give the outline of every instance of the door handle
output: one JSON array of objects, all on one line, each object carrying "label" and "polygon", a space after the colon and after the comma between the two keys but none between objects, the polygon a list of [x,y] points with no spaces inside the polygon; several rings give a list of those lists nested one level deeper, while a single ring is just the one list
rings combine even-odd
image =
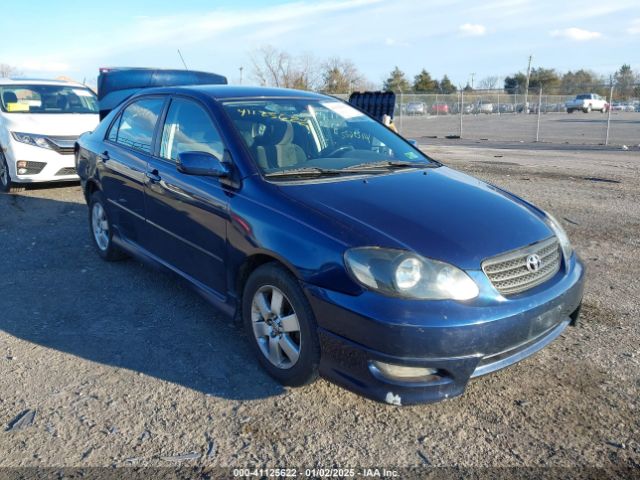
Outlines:
[{"label": "door handle", "polygon": [[145,174],[148,179],[153,183],[160,182],[161,178],[157,169],[155,169],[151,171],[147,171]]},{"label": "door handle", "polygon": [[110,159],[109,152],[107,151],[102,152],[104,153],[98,154],[99,159],[103,162],[105,162],[109,160]]}]

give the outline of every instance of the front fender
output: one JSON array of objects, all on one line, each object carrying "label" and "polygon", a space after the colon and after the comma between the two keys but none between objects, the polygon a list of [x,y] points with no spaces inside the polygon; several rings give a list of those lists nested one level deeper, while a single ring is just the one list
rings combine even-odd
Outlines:
[{"label": "front fender", "polygon": [[[302,282],[328,288],[349,294],[358,294],[361,290],[347,274],[343,259],[344,252],[350,245],[346,239],[334,237],[327,232],[339,231],[330,224],[337,220],[327,217],[316,218],[316,212],[310,209],[302,211],[302,206],[289,201],[274,189],[265,193],[263,189],[251,182],[245,182],[242,194],[234,195],[231,201],[230,221],[227,234],[229,250],[228,258],[231,272],[237,272],[249,256],[265,255],[281,262]],[[229,285],[236,285],[233,278]]]}]

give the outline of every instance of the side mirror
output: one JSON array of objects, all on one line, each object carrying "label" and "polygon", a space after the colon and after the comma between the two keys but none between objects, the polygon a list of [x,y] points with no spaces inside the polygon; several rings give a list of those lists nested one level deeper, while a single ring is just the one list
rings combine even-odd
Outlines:
[{"label": "side mirror", "polygon": [[418,148],[418,141],[414,139],[407,139],[408,142],[413,146],[417,148]]},{"label": "side mirror", "polygon": [[183,152],[178,155],[176,168],[179,172],[191,175],[210,176],[220,178],[229,177],[230,171],[225,163],[215,156],[209,153],[203,152],[189,151]]}]

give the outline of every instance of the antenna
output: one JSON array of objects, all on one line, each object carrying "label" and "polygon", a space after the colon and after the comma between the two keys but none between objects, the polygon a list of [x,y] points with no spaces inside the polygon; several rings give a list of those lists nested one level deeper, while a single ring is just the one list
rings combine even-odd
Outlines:
[{"label": "antenna", "polygon": [[184,66],[185,70],[189,70],[185,61],[180,51],[180,49],[178,49],[177,52]]}]

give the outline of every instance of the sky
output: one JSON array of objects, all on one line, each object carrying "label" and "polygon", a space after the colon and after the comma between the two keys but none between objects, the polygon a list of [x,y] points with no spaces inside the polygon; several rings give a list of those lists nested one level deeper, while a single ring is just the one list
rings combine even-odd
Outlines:
[{"label": "sky", "polygon": [[178,48],[190,69],[216,72],[227,76],[231,83],[239,83],[239,68],[243,66],[243,83],[256,83],[252,77],[251,52],[267,44],[293,54],[311,54],[320,61],[329,57],[349,58],[370,81],[380,85],[396,65],[412,79],[423,67],[439,79],[446,73],[457,85],[464,85],[473,78],[476,83],[489,76],[504,76],[526,69],[529,55],[533,56],[532,67],[556,68],[560,72],[585,68],[607,76],[626,63],[640,72],[640,0],[577,1],[521,0],[297,0],[292,1],[222,0],[108,0],[104,2],[84,2],[69,0],[23,0],[4,7],[3,40],[0,44],[0,62],[15,66],[27,78],[54,78],[61,75],[94,84],[99,67],[122,66],[182,68]]}]

